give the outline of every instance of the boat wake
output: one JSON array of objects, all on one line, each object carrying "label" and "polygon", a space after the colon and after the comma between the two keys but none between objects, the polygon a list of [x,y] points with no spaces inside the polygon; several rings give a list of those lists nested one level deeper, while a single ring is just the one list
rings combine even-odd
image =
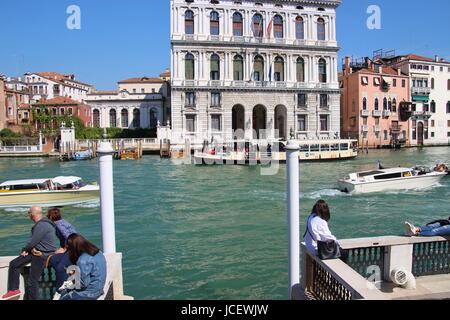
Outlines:
[{"label": "boat wake", "polygon": [[96,208],[100,207],[100,202],[97,200],[93,201],[92,201],[79,204],[73,205],[73,207],[78,208]]},{"label": "boat wake", "polygon": [[307,193],[301,195],[301,198],[304,198],[314,200],[320,199],[324,197],[334,197],[349,196],[348,194],[344,193],[337,189],[325,189],[321,190]]},{"label": "boat wake", "polygon": [[12,208],[1,208],[0,210],[2,210],[8,213],[27,213],[29,207],[14,207]]}]

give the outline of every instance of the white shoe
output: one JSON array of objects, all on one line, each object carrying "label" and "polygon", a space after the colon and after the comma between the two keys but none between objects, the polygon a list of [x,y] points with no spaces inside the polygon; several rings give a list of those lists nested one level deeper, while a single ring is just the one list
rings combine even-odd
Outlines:
[{"label": "white shoe", "polygon": [[412,224],[408,222],[405,222],[404,226],[405,226],[406,235],[411,236],[417,236],[418,234],[419,229]]}]

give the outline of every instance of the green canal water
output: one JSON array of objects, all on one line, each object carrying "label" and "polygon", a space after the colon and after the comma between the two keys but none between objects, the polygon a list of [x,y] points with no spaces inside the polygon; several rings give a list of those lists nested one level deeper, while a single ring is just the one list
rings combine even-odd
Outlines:
[{"label": "green canal water", "polygon": [[[285,182],[285,166],[281,165],[278,175],[262,176],[259,167],[228,166],[222,167],[197,167],[190,165],[177,165],[154,156],[147,156],[136,162],[114,162],[114,167],[117,243],[118,250],[124,254],[124,283],[126,293],[138,299],[285,299],[287,295],[287,228]],[[421,224],[450,215],[450,179],[442,180],[441,184],[431,189],[406,192],[360,196],[343,195],[336,190],[338,179],[351,172],[374,168],[379,159],[386,166],[432,165],[437,161],[450,162],[450,147],[393,151],[373,151],[354,160],[339,162],[313,163],[301,163],[301,229],[304,233],[304,222],[315,201],[322,198],[330,203],[332,210],[331,230],[339,238],[365,237],[402,234],[405,219]],[[51,177],[62,175],[77,175],[91,181],[98,181],[98,167],[96,161],[62,163],[51,159],[0,159],[0,180]],[[26,209],[0,209],[0,256],[17,255],[29,236],[31,222],[27,220]],[[94,203],[64,208],[64,216],[77,227],[78,231],[99,245],[101,241],[99,205]]]}]

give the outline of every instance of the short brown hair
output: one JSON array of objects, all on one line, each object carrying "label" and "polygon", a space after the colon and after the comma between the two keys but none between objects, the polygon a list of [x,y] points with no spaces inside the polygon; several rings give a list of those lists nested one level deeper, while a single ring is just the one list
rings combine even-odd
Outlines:
[{"label": "short brown hair", "polygon": [[330,219],[330,212],[328,204],[323,200],[319,200],[314,206],[312,210],[312,213],[319,217],[328,222]]},{"label": "short brown hair", "polygon": [[50,208],[48,211],[47,215],[48,219],[49,219],[54,222],[62,219],[61,213],[59,208]]}]

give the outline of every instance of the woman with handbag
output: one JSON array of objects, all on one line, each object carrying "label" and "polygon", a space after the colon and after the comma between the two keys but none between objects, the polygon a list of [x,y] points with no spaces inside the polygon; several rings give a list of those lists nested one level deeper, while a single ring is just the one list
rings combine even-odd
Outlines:
[{"label": "woman with handbag", "polygon": [[308,219],[304,240],[308,251],[318,256],[321,260],[336,259],[341,258],[341,250],[336,238],[329,229],[328,222],[330,219],[330,212],[328,204],[323,200],[319,200],[314,206],[311,214]]}]

